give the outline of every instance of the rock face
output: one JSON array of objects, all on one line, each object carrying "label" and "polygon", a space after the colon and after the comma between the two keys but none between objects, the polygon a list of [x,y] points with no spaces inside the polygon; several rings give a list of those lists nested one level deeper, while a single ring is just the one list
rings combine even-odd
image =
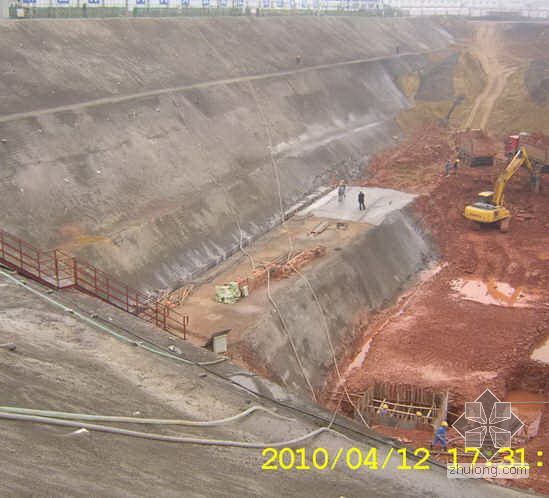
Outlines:
[{"label": "rock face", "polygon": [[335,177],[351,177],[363,167],[365,158],[390,141],[395,132],[393,118],[410,104],[394,82],[399,76],[427,65],[427,52],[446,48],[453,38],[434,21],[426,19],[292,18],[93,20],[64,22],[0,23],[0,49],[7,66],[1,81],[0,150],[2,227],[45,247],[61,246],[137,286],[151,288],[173,286],[221,260],[238,246],[240,239],[259,235],[280,221],[279,179],[283,210]]}]

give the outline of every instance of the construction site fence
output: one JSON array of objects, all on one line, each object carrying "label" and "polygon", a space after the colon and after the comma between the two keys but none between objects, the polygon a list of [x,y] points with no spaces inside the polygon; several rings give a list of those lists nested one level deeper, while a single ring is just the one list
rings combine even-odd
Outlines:
[{"label": "construction site fence", "polygon": [[49,287],[57,289],[73,288],[98,298],[116,307],[145,320],[165,330],[181,334],[185,339],[188,323],[188,317],[175,311],[161,302],[152,300],[145,294],[129,286],[86,262],[78,260],[74,257],[58,249],[47,251],[42,251],[20,238],[0,229],[0,263],[20,273]]},{"label": "construction site fence", "polygon": [[126,0],[108,0],[108,4],[95,5],[89,5],[83,2],[78,6],[56,5],[44,5],[29,3],[9,5],[9,16],[14,19],[29,18],[102,18],[133,17],[137,18],[148,17],[206,17],[235,16],[285,16],[289,15],[318,16],[363,16],[370,17],[407,15],[392,9],[360,9],[354,10],[335,8],[331,9],[295,8],[270,8],[250,6],[229,6],[205,7],[183,6],[171,0],[172,4],[167,0],[164,5],[138,5],[131,7]]}]

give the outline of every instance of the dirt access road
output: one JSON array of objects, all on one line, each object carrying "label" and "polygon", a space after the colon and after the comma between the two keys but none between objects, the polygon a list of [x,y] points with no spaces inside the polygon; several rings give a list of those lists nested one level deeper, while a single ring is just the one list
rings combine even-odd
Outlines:
[{"label": "dirt access road", "polygon": [[499,26],[494,23],[483,23],[478,26],[475,36],[475,41],[471,48],[474,56],[479,60],[486,75],[486,83],[482,92],[477,96],[470,113],[464,125],[465,128],[480,128],[485,130],[490,116],[497,100],[503,92],[508,78],[516,69],[507,62],[503,62],[504,57],[503,44],[501,38]]}]

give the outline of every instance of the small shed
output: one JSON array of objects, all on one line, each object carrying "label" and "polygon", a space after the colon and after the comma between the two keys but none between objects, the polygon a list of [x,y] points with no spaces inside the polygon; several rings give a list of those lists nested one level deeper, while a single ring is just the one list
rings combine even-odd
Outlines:
[{"label": "small shed", "polygon": [[224,329],[224,330],[214,333],[207,342],[205,347],[217,354],[225,354],[228,350],[228,343],[227,339],[229,332],[230,334],[231,329]]}]

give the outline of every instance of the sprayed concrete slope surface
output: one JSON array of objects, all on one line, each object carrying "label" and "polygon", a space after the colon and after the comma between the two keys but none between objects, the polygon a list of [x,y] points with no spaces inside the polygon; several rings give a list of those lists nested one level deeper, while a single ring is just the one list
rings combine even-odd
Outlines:
[{"label": "sprayed concrete slope surface", "polygon": [[[177,427],[124,426],[143,431],[208,439],[272,442],[299,437],[319,427],[313,420],[293,410],[283,408],[195,366],[179,364],[113,338],[97,328],[45,301],[29,289],[44,290],[30,282],[23,288],[6,277],[0,274],[0,343],[13,342],[18,346],[14,353],[0,348],[0,405],[111,415],[207,420],[225,418],[259,404],[290,419],[276,418],[264,412],[257,413],[235,423],[216,427]],[[350,496],[410,497],[423,496],[514,497],[518,492],[466,479],[447,480],[445,468],[435,468],[429,472],[403,472],[396,469],[396,463],[381,472],[350,471],[341,466],[333,471],[262,471],[261,466],[265,461],[260,449],[226,448],[167,443],[94,432],[77,431],[73,428],[0,420],[1,441],[0,494],[4,496],[92,496],[97,497],[178,496],[311,496],[312,490],[317,497]],[[211,359],[211,355],[177,339],[163,337],[146,323],[93,300],[68,293],[48,294],[75,310],[94,311],[102,318],[109,316],[108,327],[125,335],[124,329],[165,346],[176,343],[185,357],[200,361]],[[332,414],[310,404],[294,401],[282,391],[226,363],[210,367],[217,374],[239,382],[244,379],[252,389],[319,415],[329,421]],[[366,453],[374,442],[340,427],[351,440],[332,434],[324,434],[304,444],[309,452],[318,447],[325,447],[335,454],[338,448],[359,447]],[[385,440],[375,443],[384,456],[389,448]],[[337,418],[349,428],[358,425]]]},{"label": "sprayed concrete slope surface", "polygon": [[2,227],[45,247],[61,246],[142,288],[170,287],[219,261],[238,246],[239,240],[263,233],[280,220],[280,206],[273,168],[268,151],[271,144],[278,168],[284,210],[336,176],[358,174],[367,156],[389,141],[395,132],[392,118],[410,104],[395,83],[398,76],[425,66],[429,52],[449,47],[453,38],[431,19],[291,18],[273,19],[193,19],[54,21],[0,23],[0,47],[4,68],[1,84],[0,143]]},{"label": "sprayed concrete slope surface", "polygon": [[293,390],[307,392],[311,387],[316,391],[322,389],[328,375],[334,371],[334,356],[338,359],[359,335],[358,325],[367,312],[378,309],[389,302],[410,283],[410,279],[433,257],[433,248],[417,227],[413,217],[405,209],[388,213],[381,224],[359,234],[351,241],[330,254],[313,268],[304,270],[301,277],[295,277],[290,286],[272,291],[273,298],[277,305],[277,310],[273,309],[267,312],[253,325],[249,327],[244,335],[240,346],[253,360],[253,365],[264,365],[271,378]]}]

